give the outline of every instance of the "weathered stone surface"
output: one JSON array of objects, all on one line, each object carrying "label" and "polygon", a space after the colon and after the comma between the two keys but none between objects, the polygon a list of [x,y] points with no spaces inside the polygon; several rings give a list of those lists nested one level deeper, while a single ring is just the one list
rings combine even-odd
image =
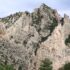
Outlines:
[{"label": "weathered stone surface", "polygon": [[[64,15],[64,18],[61,17],[56,10],[52,9],[44,4],[43,3],[40,7],[40,8],[35,9],[34,12],[30,13],[26,11],[26,12],[19,13],[3,18],[0,19],[0,30],[3,32],[0,32],[0,35],[2,35],[0,38],[0,62],[9,64],[13,64],[15,69],[18,70],[20,69],[20,66],[22,70],[38,70],[39,66],[40,66],[41,60],[45,60],[43,59],[48,58],[52,60],[53,64],[53,70],[59,70],[57,69],[63,65],[66,61],[70,61],[70,48],[65,44],[65,40],[67,39],[70,34],[70,20],[68,16],[66,15]],[[1,33],[4,32],[5,34]],[[7,21],[7,22],[5,21],[6,19]],[[70,42],[67,43],[70,44]]]}]

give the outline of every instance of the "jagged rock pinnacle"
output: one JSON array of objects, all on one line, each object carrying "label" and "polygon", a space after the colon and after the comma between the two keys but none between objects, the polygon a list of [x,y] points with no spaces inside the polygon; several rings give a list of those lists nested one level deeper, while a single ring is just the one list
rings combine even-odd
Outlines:
[{"label": "jagged rock pinnacle", "polygon": [[[44,4],[43,4],[38,8],[33,11],[35,12],[30,13],[26,11],[25,12],[21,12],[14,14],[11,15],[7,17],[3,18],[0,19],[0,35],[3,35],[3,39],[0,39],[0,62],[8,64],[10,64],[14,65],[14,69],[17,70],[19,70],[21,67],[21,70],[39,70],[40,64],[41,66],[41,61],[45,59],[46,58],[48,58],[53,62],[52,67],[53,65],[53,70],[58,70],[62,65],[63,64],[67,61],[69,61],[70,63],[70,53],[68,53],[69,50],[67,49],[70,49],[70,39],[69,41],[70,35],[70,20],[68,16],[66,15],[65,14],[63,18],[59,15],[57,11]],[[6,32],[6,33],[4,36],[3,34]]]}]

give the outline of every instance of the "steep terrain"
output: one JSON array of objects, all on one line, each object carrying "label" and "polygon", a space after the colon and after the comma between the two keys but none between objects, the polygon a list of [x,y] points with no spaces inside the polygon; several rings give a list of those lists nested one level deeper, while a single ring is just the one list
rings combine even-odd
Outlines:
[{"label": "steep terrain", "polygon": [[70,62],[70,32],[70,20],[68,16],[66,15],[64,15],[63,19],[58,13],[56,10],[52,9],[46,5],[44,4],[43,3],[40,7],[35,9],[34,12],[30,13],[26,11],[27,12],[19,12],[17,13],[4,18],[0,18],[0,63],[11,64],[15,65],[14,66],[14,69],[17,70],[39,70],[40,65],[42,60],[46,59],[44,58],[49,58],[53,63],[53,70],[57,70],[66,62]]}]

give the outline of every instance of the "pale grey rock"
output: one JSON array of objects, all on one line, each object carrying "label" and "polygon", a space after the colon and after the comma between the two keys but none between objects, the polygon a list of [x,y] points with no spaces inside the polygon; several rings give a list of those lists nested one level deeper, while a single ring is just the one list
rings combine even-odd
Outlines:
[{"label": "pale grey rock", "polygon": [[[65,14],[63,19],[59,14],[58,14],[56,10],[52,9],[44,4],[43,4],[39,7],[41,8],[36,8],[33,13],[30,13],[26,11],[27,12],[17,13],[17,15],[12,15],[5,18],[0,19],[0,30],[1,30],[6,34],[1,34],[0,39],[0,62],[9,64],[13,64],[15,69],[18,70],[21,68],[21,70],[38,70],[39,67],[41,63],[41,60],[45,60],[43,59],[48,58],[51,60],[52,60],[53,64],[53,70],[57,70],[60,67],[67,61],[70,61],[70,53],[69,53],[70,51],[68,45],[65,44],[65,40],[67,39],[70,34],[70,20],[68,16],[66,15]],[[7,22],[5,21],[6,19],[7,21]],[[69,42],[68,43],[69,45]]]}]

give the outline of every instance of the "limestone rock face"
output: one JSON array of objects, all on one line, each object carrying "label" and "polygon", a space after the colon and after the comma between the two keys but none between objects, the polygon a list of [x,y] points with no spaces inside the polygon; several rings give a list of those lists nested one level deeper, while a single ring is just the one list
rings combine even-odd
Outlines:
[{"label": "limestone rock face", "polygon": [[20,12],[16,14],[8,16],[9,17],[1,18],[0,21],[0,35],[3,35],[0,38],[0,62],[2,63],[13,64],[15,69],[16,70],[20,70],[21,67],[21,70],[38,70],[41,63],[41,60],[45,60],[43,59],[48,58],[53,62],[53,70],[58,70],[58,68],[60,68],[66,61],[70,61],[70,52],[69,54],[70,50],[69,45],[70,44],[70,40],[68,39],[70,34],[70,20],[68,16],[66,15],[64,15],[64,18],[61,17],[56,10],[52,9],[46,5],[44,4],[43,4],[38,8],[37,8],[31,13],[30,13],[26,11],[27,12],[22,12],[22,13]]},{"label": "limestone rock face", "polygon": [[4,23],[0,22],[0,36],[4,35],[6,33],[6,29]]},{"label": "limestone rock face", "polygon": [[[64,37],[62,27],[60,23],[55,29],[52,34],[53,35],[49,36],[49,38],[45,41],[41,43],[41,47],[39,48],[37,53],[38,53],[37,57],[39,58],[37,60],[39,61],[40,60],[40,61],[45,59],[47,57],[53,61],[53,70],[59,70],[57,69],[61,66],[60,65],[64,63],[64,61],[67,61],[68,60],[66,56],[65,55],[65,49],[66,47],[64,43]],[[39,63],[41,62],[38,62],[38,64]],[[38,66],[38,65],[37,64],[37,66]]]}]

